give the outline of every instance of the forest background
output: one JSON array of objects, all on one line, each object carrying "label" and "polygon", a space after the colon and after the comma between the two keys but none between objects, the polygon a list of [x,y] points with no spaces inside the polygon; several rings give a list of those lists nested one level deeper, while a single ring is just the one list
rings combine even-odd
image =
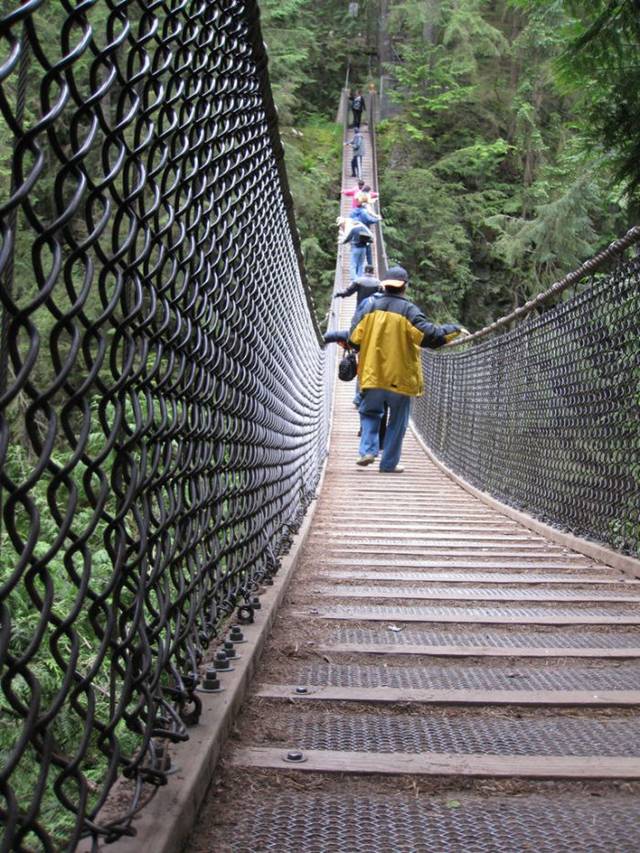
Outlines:
[{"label": "forest background", "polygon": [[388,260],[407,266],[412,278],[412,296],[435,321],[456,319],[475,329],[518,306],[640,220],[640,2],[636,0],[594,0],[588,4],[563,0],[324,0],[261,0],[262,23],[306,267],[321,324],[328,308],[334,275],[342,132],[334,121],[348,63],[353,86],[380,88],[384,76],[383,120],[378,127],[379,176]]}]

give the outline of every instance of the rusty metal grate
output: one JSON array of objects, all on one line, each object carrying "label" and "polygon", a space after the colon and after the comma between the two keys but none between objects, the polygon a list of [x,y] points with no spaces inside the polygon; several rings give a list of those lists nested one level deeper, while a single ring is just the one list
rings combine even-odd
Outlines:
[{"label": "rusty metal grate", "polygon": [[626,599],[631,603],[640,602],[640,591],[626,590],[577,590],[555,587],[542,589],[530,589],[525,587],[495,586],[448,586],[444,584],[440,586],[433,586],[413,584],[400,587],[393,587],[369,582],[361,585],[350,585],[341,583],[325,586],[317,585],[309,592],[344,597],[369,595],[373,598],[382,594],[387,598],[410,599],[419,594],[421,598],[427,598],[431,595],[441,596],[444,591],[454,600],[461,594],[479,600],[508,600],[541,601],[548,600],[552,596],[554,601],[570,600],[579,594],[596,603],[600,599],[607,601],[613,596],[622,599]]},{"label": "rusty metal grate", "polygon": [[586,632],[570,628],[563,631],[526,632],[518,631],[515,627],[499,630],[480,628],[450,631],[416,629],[407,624],[401,631],[393,631],[386,627],[379,630],[372,628],[350,628],[342,625],[332,633],[328,642],[358,644],[377,644],[382,646],[407,645],[448,646],[468,646],[472,650],[474,646],[488,646],[498,648],[513,648],[515,654],[519,648],[636,648],[640,646],[640,632],[629,632],[620,630],[605,632]]},{"label": "rusty metal grate", "polygon": [[631,796],[605,797],[566,794],[549,798],[539,796],[487,797],[461,795],[435,798],[384,794],[362,796],[326,794],[282,793],[269,798],[268,803],[259,803],[249,812],[240,813],[224,834],[220,833],[208,849],[229,849],[235,853],[254,853],[261,850],[282,853],[373,853],[380,850],[396,853],[422,853],[428,851],[451,851],[457,853],[495,853],[505,851],[535,851],[539,853],[572,853],[577,846],[586,853],[636,853],[640,842],[640,802]]},{"label": "rusty metal grate", "polygon": [[594,607],[577,604],[573,607],[559,606],[552,603],[545,607],[539,606],[523,607],[515,604],[481,607],[467,606],[462,602],[458,605],[416,607],[414,606],[388,607],[380,605],[331,605],[331,615],[355,619],[368,619],[367,613],[377,618],[402,619],[402,613],[406,619],[449,617],[458,613],[469,621],[474,618],[490,617],[496,619],[503,617],[507,620],[511,617],[518,617],[524,620],[550,616],[561,617],[571,617],[580,616],[589,618],[608,617],[624,619],[626,617],[637,620],[640,616],[640,610],[637,606],[633,608],[623,605],[611,604],[607,606]]},{"label": "rusty metal grate", "polygon": [[571,667],[565,666],[538,668],[529,665],[505,666],[430,666],[426,668],[395,666],[316,664],[300,668],[292,679],[296,684],[358,688],[387,687],[401,689],[472,690],[591,690],[595,691],[612,690],[636,690],[640,684],[640,665],[626,663],[615,667]]},{"label": "rusty metal grate", "polygon": [[640,756],[640,720],[607,718],[602,720],[559,717],[513,719],[486,717],[476,713],[462,717],[426,716],[410,716],[394,717],[380,713],[351,715],[331,712],[300,715],[291,710],[285,745],[299,749],[380,752],[407,752],[411,753],[434,752],[466,754],[472,753],[513,755],[598,756]]}]

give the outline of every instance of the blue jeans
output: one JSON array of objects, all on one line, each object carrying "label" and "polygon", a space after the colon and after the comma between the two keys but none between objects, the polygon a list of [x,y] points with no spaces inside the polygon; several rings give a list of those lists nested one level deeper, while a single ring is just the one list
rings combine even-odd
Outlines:
[{"label": "blue jeans", "polygon": [[380,471],[391,471],[396,467],[399,461],[404,437],[409,421],[411,397],[406,395],[381,389],[367,389],[362,392],[362,401],[359,408],[361,419],[362,432],[359,449],[360,455],[376,455],[379,450],[379,435],[380,423],[384,413],[384,404],[389,405],[389,419],[384,442],[384,448],[380,465]]},{"label": "blue jeans", "polygon": [[363,274],[366,257],[366,247],[358,247],[351,243],[350,268],[350,280],[352,281]]}]

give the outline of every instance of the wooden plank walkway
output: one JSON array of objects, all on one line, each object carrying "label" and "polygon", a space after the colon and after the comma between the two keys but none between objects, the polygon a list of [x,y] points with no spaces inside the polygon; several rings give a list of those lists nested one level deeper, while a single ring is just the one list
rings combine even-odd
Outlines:
[{"label": "wooden plank walkway", "polygon": [[[188,849],[192,851],[387,851],[637,850],[640,846],[640,617],[638,581],[548,541],[488,507],[456,485],[431,463],[412,434],[407,435],[402,459],[406,472],[386,475],[356,466],[358,415],[352,404],[353,384],[338,383],[328,466],[309,538],[256,679]],[[341,303],[343,326],[347,326],[355,304],[353,299]],[[348,252],[343,254],[343,272],[347,284]]]}]

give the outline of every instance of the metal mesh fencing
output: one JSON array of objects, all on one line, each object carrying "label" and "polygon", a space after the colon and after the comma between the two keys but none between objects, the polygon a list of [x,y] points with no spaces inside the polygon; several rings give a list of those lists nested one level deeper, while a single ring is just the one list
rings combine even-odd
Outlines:
[{"label": "metal mesh fencing", "polygon": [[[539,299],[542,314],[534,315],[529,306],[519,312],[525,319],[508,331],[509,324],[499,321],[468,344],[424,354],[425,396],[417,400],[413,412],[415,426],[436,456],[469,482],[505,502],[559,528],[605,544],[618,551],[637,556],[640,550],[640,256],[637,251],[640,231],[637,227],[593,262],[550,289],[548,299]],[[566,286],[579,282],[578,292],[566,299]],[[625,251],[632,244],[634,257]]]},{"label": "metal mesh fencing", "polygon": [[0,349],[1,606],[0,617],[0,818],[5,827],[1,850],[71,849],[82,835],[112,840],[124,831],[150,786],[165,781],[164,745],[187,737],[187,726],[199,719],[197,684],[208,645],[238,603],[250,602],[259,584],[273,575],[314,492],[325,453],[331,365],[321,349],[304,280],[255,4],[252,0],[57,2],[4,2],[0,22],[0,294],[2,318]]}]

